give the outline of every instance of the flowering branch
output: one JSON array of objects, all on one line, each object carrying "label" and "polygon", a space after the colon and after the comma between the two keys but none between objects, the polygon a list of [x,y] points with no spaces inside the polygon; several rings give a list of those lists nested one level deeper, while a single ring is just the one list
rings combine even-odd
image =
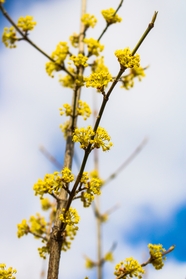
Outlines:
[{"label": "flowering branch", "polygon": [[60,69],[64,71],[69,75],[70,75],[73,80],[74,78],[74,76],[66,69],[64,65],[61,65],[55,62],[55,60],[46,53],[33,42],[29,39],[27,35],[29,34],[26,31],[25,33],[21,31],[21,30],[12,19],[7,12],[0,3],[0,10],[1,10],[3,14],[7,19],[14,27],[22,37],[22,38],[18,40],[24,40],[26,41],[42,54],[46,57],[52,62],[56,64]]},{"label": "flowering branch", "polygon": [[[115,79],[111,85],[107,93],[103,95],[103,100],[95,123],[93,131],[96,133],[97,130],[99,125],[105,108],[108,100],[112,92],[119,80],[121,76],[127,68],[124,66],[120,64],[120,69]],[[92,144],[90,143],[86,149],[85,152],[80,170],[75,182],[72,190],[71,195],[68,200],[66,210],[68,210],[70,206],[72,201],[75,194],[81,178],[87,161],[90,153],[91,151]],[[136,46],[132,52],[132,56],[134,56],[135,53],[138,49],[152,28],[152,24],[154,27],[154,23],[158,12],[154,12],[156,16],[153,16],[153,18],[147,29],[142,37],[144,39],[140,39]],[[94,139],[95,135],[91,138]],[[151,29],[149,29],[149,26],[151,26]],[[148,29],[148,33],[147,31]]]},{"label": "flowering branch", "polygon": [[[111,22],[107,22],[106,25],[106,26],[102,32],[97,40],[98,41],[100,41],[102,37],[107,30],[108,28],[112,23]],[[114,17],[118,11],[121,7],[124,1],[125,0],[121,0],[121,1],[113,15]]]}]

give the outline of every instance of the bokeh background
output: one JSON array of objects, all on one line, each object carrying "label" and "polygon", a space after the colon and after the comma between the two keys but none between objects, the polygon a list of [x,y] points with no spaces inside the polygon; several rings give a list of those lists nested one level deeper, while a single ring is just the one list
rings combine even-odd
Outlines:
[{"label": "bokeh background", "polygon": [[[131,91],[122,90],[118,84],[109,101],[101,125],[107,129],[115,146],[105,154],[99,153],[99,167],[101,176],[104,180],[127,159],[144,138],[148,138],[148,143],[132,163],[110,183],[104,188],[101,203],[102,213],[118,204],[118,209],[111,214],[109,220],[103,227],[103,249],[106,253],[115,241],[118,245],[114,252],[115,263],[104,265],[104,278],[113,278],[114,264],[132,255],[141,263],[148,258],[147,243],[162,243],[167,250],[173,243],[177,248],[170,254],[163,269],[157,272],[151,266],[147,267],[146,278],[152,279],[177,278],[182,279],[186,278],[186,146],[186,130],[185,121],[186,101],[185,86],[186,42],[185,38],[186,20],[186,2],[182,0],[178,1],[144,0],[125,0],[119,14],[123,19],[122,23],[111,26],[100,42],[105,45],[105,62],[113,76],[118,72],[119,66],[114,54],[114,50],[128,47],[133,48],[149,23],[155,10],[159,12],[155,27],[150,33],[138,52],[141,56],[141,65],[149,67],[142,82],[137,82]],[[65,145],[59,126],[66,119],[59,116],[59,108],[63,103],[71,102],[72,91],[62,88],[58,81],[58,73],[53,80],[45,73],[45,64],[48,60],[25,42],[19,42],[16,49],[7,49],[1,42],[0,47],[0,198],[0,262],[18,269],[17,279],[41,278],[40,273],[48,264],[38,257],[37,248],[42,245],[30,235],[20,239],[16,237],[17,223],[40,211],[39,199],[35,197],[32,188],[37,179],[56,170],[55,166],[43,156],[39,148],[42,144],[62,165]],[[79,33],[80,0],[6,0],[5,7],[15,22],[19,16],[33,15],[38,24],[30,34],[32,40],[50,55],[59,41],[66,41],[73,32]],[[76,202],[81,218],[80,228],[71,250],[61,255],[60,278],[96,278],[95,271],[84,270],[84,254],[96,260],[96,227],[92,209],[83,209],[80,203]],[[116,8],[120,1],[108,0],[88,0],[86,11],[97,16],[98,22],[96,27],[88,31],[87,36],[97,38],[105,26],[100,10],[112,7]],[[90,89],[83,89],[82,98],[91,105],[95,99],[98,109],[102,99],[101,95]],[[11,26],[0,13],[0,32],[6,26]],[[91,156],[86,170],[93,170],[93,156]],[[77,144],[76,151],[80,161],[82,156]],[[79,123],[85,126],[93,123],[91,118],[87,123]],[[74,163],[73,171],[77,175],[77,168]]]}]

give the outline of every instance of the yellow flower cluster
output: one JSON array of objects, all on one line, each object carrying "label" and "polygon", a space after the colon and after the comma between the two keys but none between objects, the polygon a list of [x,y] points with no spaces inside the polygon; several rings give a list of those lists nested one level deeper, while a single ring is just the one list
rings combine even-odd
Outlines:
[{"label": "yellow flower cluster", "polygon": [[71,44],[74,48],[77,48],[79,44],[79,35],[75,33],[72,34],[74,35],[71,35],[69,39]]},{"label": "yellow flower cluster", "polygon": [[59,215],[59,219],[64,223],[70,226],[75,226],[76,228],[76,226],[79,222],[80,218],[78,214],[76,209],[75,208],[71,208],[67,211],[65,213],[65,208],[63,208],[62,212],[63,213]]},{"label": "yellow flower cluster", "polygon": [[114,260],[113,255],[113,253],[111,252],[110,252],[106,253],[106,255],[104,256],[104,260],[107,261],[113,262],[112,261]]},{"label": "yellow flower cluster", "polygon": [[48,198],[43,198],[39,201],[41,201],[41,206],[42,210],[46,211],[52,207],[52,205]]},{"label": "yellow flower cluster", "polygon": [[18,238],[22,237],[24,235],[29,234],[27,233],[31,230],[30,229],[28,225],[26,220],[24,218],[21,223],[17,225],[18,230],[17,233]]},{"label": "yellow flower cluster", "polygon": [[130,257],[131,258],[126,258],[124,262],[122,262],[118,263],[115,267],[115,270],[114,275],[119,276],[121,278],[130,278],[134,276],[140,279],[142,278],[142,274],[146,273],[145,272],[144,270],[138,262],[138,261]]},{"label": "yellow flower cluster", "polygon": [[95,265],[95,264],[90,258],[86,257],[85,262],[85,266],[87,269],[91,269],[96,266]]},{"label": "yellow flower cluster", "polygon": [[46,233],[46,226],[47,224],[45,218],[43,217],[38,213],[37,213],[35,218],[35,216],[31,216],[29,220],[30,226],[30,231],[31,233],[35,233],[39,235],[41,235],[45,233]]},{"label": "yellow flower cluster", "polygon": [[105,151],[110,150],[110,149],[113,145],[113,143],[109,141],[111,140],[109,139],[111,139],[107,132],[104,128],[98,127],[98,128],[95,135],[93,142],[93,148],[99,148],[101,147],[103,151]]},{"label": "yellow flower cluster", "polygon": [[154,268],[158,270],[162,268],[164,264],[163,261],[164,260],[166,260],[166,257],[163,257],[162,253],[166,251],[165,250],[162,246],[161,244],[156,244],[158,245],[152,244],[148,244],[149,251],[151,258],[151,263],[154,267]]},{"label": "yellow flower cluster", "polygon": [[21,30],[22,28],[22,31],[27,32],[33,30],[35,25],[37,24],[34,20],[33,22],[33,17],[28,15],[25,18],[21,16],[18,20],[17,25]]},{"label": "yellow flower cluster", "polygon": [[46,226],[47,224],[44,218],[45,217],[40,216],[39,212],[38,214],[37,212],[36,216],[31,216],[29,220],[29,225],[25,219],[19,224],[17,226],[18,229],[17,234],[18,238],[22,237],[24,235],[28,234],[28,232],[35,234],[39,235],[38,236],[43,234],[46,233]]},{"label": "yellow flower cluster", "polygon": [[0,4],[5,3],[5,0],[0,0]]},{"label": "yellow flower cluster", "polygon": [[98,127],[96,134],[93,130],[91,126],[86,127],[88,128],[79,128],[81,129],[76,128],[73,137],[73,141],[76,142],[80,142],[80,148],[85,149],[87,148],[90,143],[92,145],[92,149],[101,147],[103,151],[106,151],[110,149],[113,144],[110,141],[110,136],[109,136],[104,128]]},{"label": "yellow flower cluster", "polygon": [[47,245],[45,246],[40,247],[42,248],[38,248],[39,256],[44,259],[46,259],[46,255],[49,254],[49,248]]},{"label": "yellow flower cluster", "polygon": [[77,67],[81,66],[86,67],[89,65],[86,63],[88,59],[89,58],[83,55],[84,54],[79,53],[77,56],[73,55],[70,57],[70,61],[71,60],[73,61],[75,66]]},{"label": "yellow flower cluster", "polygon": [[115,51],[115,54],[118,59],[119,62],[121,66],[124,66],[122,67],[126,68],[140,67],[140,56],[137,54],[133,56],[131,50],[128,48],[124,48],[126,49],[120,50]]},{"label": "yellow flower cluster", "polygon": [[94,195],[100,195],[101,193],[100,188],[102,185],[102,180],[98,179],[100,178],[91,177],[91,175],[89,178],[88,172],[84,172],[81,179],[80,183],[84,185],[84,190],[81,194],[81,201],[83,202],[83,206],[85,207],[89,207],[91,203],[94,199]]},{"label": "yellow flower cluster", "polygon": [[84,41],[85,45],[86,44],[88,48],[89,55],[92,55],[99,56],[99,52],[102,52],[104,48],[104,46],[99,43],[100,42],[92,38],[85,38]]},{"label": "yellow flower cluster", "polygon": [[65,139],[67,138],[67,132],[69,128],[69,122],[70,124],[69,120],[64,123],[65,124],[60,124],[59,128],[60,128],[62,132]]},{"label": "yellow flower cluster", "polygon": [[[81,100],[79,100],[78,103],[77,114],[83,117],[84,121],[85,120],[91,115],[91,110],[89,106],[86,102],[84,102]],[[67,104],[65,104],[64,103],[63,108],[59,108],[60,112],[60,115],[64,115],[65,114],[67,116],[71,116],[72,114],[72,110],[71,105]]]},{"label": "yellow flower cluster", "polygon": [[95,134],[91,126],[86,127],[88,128],[79,128],[81,129],[76,128],[73,136],[73,141],[76,142],[80,142],[80,148],[85,149],[89,146],[88,145],[93,143],[93,140],[92,139]]},{"label": "yellow flower cluster", "polygon": [[53,77],[53,72],[56,71],[60,71],[61,69],[60,65],[62,66],[69,52],[69,48],[67,44],[67,42],[60,42],[57,46],[55,51],[52,53],[51,58],[53,58],[54,59],[56,63],[52,62],[51,61],[46,63],[46,72],[47,72],[49,76]]},{"label": "yellow flower cluster", "polygon": [[73,78],[69,75],[63,76],[61,75],[59,79],[59,81],[63,87],[72,88],[73,90],[74,86],[74,82]]},{"label": "yellow flower cluster", "polygon": [[81,19],[81,21],[88,29],[88,27],[92,27],[93,28],[97,22],[97,20],[95,16],[93,15],[91,15],[87,13],[88,14],[84,14]]},{"label": "yellow flower cluster", "polygon": [[130,69],[130,73],[129,74],[122,77],[121,79],[122,85],[121,87],[126,89],[127,90],[128,90],[134,86],[134,79],[137,78],[138,78],[139,81],[141,81],[143,76],[144,77],[145,77],[145,73],[143,68],[141,67],[134,67]]},{"label": "yellow flower cluster", "polygon": [[102,71],[107,72],[109,72],[108,68],[105,66],[104,61],[104,57],[102,56],[95,60],[91,66],[92,72],[96,72],[98,73]]},{"label": "yellow flower cluster", "polygon": [[13,267],[10,267],[6,269],[6,264],[2,263],[0,263],[0,279],[16,279],[16,277],[12,274],[16,274],[17,272],[17,270],[12,268]]},{"label": "yellow flower cluster", "polygon": [[61,172],[57,172],[57,171],[52,174],[46,174],[43,181],[40,178],[36,184],[34,184],[33,190],[35,191],[35,195],[40,195],[41,197],[42,198],[44,194],[48,193],[50,194],[54,193],[55,194],[59,194],[60,189],[67,184],[73,181],[74,179],[74,177],[70,169],[66,168],[64,168]]},{"label": "yellow flower cluster", "polygon": [[106,10],[102,10],[102,12],[101,12],[103,16],[108,24],[112,24],[115,23],[120,22],[122,21],[122,17],[121,19],[116,13],[115,15],[115,10],[112,8]]},{"label": "yellow flower cluster", "polygon": [[59,108],[60,112],[60,114],[61,116],[65,114],[67,116],[71,116],[72,114],[72,109],[70,105],[68,104],[63,104],[63,108]]},{"label": "yellow flower cluster", "polygon": [[62,250],[65,251],[66,251],[71,248],[71,243],[77,233],[78,227],[76,226],[71,226],[67,225],[65,230],[63,243],[62,244]]},{"label": "yellow flower cluster", "polygon": [[82,101],[83,100],[79,100],[78,103],[77,114],[83,117],[84,120],[87,120],[88,116],[89,118],[92,112],[91,109],[87,103]]},{"label": "yellow flower cluster", "polygon": [[2,41],[5,45],[5,46],[10,48],[14,48],[16,47],[15,42],[19,39],[16,36],[16,32],[14,27],[13,26],[9,27],[11,28],[5,27],[2,35]]},{"label": "yellow flower cluster", "polygon": [[97,72],[93,72],[89,77],[85,78],[86,86],[87,87],[92,87],[97,88],[98,92],[102,92],[104,89],[104,87],[108,85],[108,83],[112,81],[112,77],[110,73],[107,71],[101,70],[103,71]]}]

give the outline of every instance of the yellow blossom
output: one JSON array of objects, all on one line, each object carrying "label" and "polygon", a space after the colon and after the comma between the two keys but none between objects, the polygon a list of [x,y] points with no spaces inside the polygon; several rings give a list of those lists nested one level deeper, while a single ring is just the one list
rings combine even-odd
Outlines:
[{"label": "yellow blossom", "polygon": [[45,211],[49,209],[49,207],[50,209],[52,205],[49,199],[48,198],[44,198],[40,200],[42,209]]},{"label": "yellow blossom", "polygon": [[67,211],[65,213],[65,209],[63,207],[62,214],[60,214],[59,219],[64,223],[69,225],[70,226],[76,226],[79,222],[80,218],[76,209],[75,208],[71,208]]},{"label": "yellow blossom", "polygon": [[106,255],[104,256],[104,260],[107,261],[113,262],[112,261],[114,260],[113,255],[113,253],[111,252],[110,252],[106,253]]},{"label": "yellow blossom", "polygon": [[5,46],[10,48],[14,48],[16,47],[15,42],[19,39],[16,36],[16,32],[14,27],[12,25],[10,28],[6,27],[5,26],[4,31],[2,35],[2,41],[5,45]]},{"label": "yellow blossom", "polygon": [[91,66],[92,72],[96,72],[98,73],[102,71],[107,72],[109,72],[108,68],[105,66],[104,62],[104,58],[103,56],[98,58],[93,62],[93,64]]},{"label": "yellow blossom", "polygon": [[62,250],[65,251],[66,251],[71,248],[71,243],[77,233],[78,229],[78,227],[76,226],[68,225],[68,223],[65,229],[64,236],[64,237],[62,245]]},{"label": "yellow blossom", "polygon": [[35,191],[35,195],[40,195],[41,199],[42,198],[44,194],[48,193],[49,194],[59,194],[60,189],[68,184],[74,180],[74,177],[70,169],[66,168],[65,168],[61,170],[63,171],[57,172],[57,171],[52,174],[46,174],[44,178],[44,180],[39,179],[37,183],[34,184],[33,190]]},{"label": "yellow blossom", "polygon": [[122,85],[121,87],[126,89],[127,90],[128,90],[134,86],[134,79],[137,78],[140,82],[144,76],[145,78],[145,75],[144,68],[140,67],[134,67],[130,69],[130,73],[122,77],[121,78]]},{"label": "yellow blossom", "polygon": [[79,35],[75,33],[72,34],[74,35],[71,35],[69,39],[71,44],[74,48],[77,48],[79,44]]},{"label": "yellow blossom", "polygon": [[103,151],[111,150],[109,149],[112,147],[113,143],[109,141],[111,140],[111,139],[107,132],[104,128],[100,127],[98,127],[98,128],[95,135],[93,143],[93,148],[99,148],[101,147]]},{"label": "yellow blossom", "polygon": [[115,51],[115,54],[118,59],[119,63],[125,68],[141,67],[140,66],[140,56],[137,54],[133,56],[131,50],[128,48],[124,48],[126,49],[120,50]]},{"label": "yellow blossom", "polygon": [[119,263],[115,266],[115,270],[114,275],[116,275],[118,277],[128,279],[134,276],[134,277],[138,277],[136,278],[140,279],[142,278],[142,274],[146,273],[145,272],[141,266],[139,263],[137,263],[139,262],[131,257],[130,258],[126,258],[124,262],[121,262]]},{"label": "yellow blossom", "polygon": [[64,115],[65,114],[67,116],[71,116],[72,114],[72,110],[71,105],[67,104],[63,104],[63,108],[59,108],[60,112],[60,115]]},{"label": "yellow blossom", "polygon": [[93,132],[95,131],[93,131],[91,126],[86,127],[88,128],[79,128],[81,129],[76,128],[74,132],[73,139],[74,142],[80,142],[80,146],[82,149],[86,149],[87,148],[89,144],[93,143],[92,137],[93,137],[95,133]]},{"label": "yellow blossom", "polygon": [[34,20],[33,22],[33,17],[28,15],[25,18],[21,16],[18,20],[17,25],[21,30],[22,28],[22,31],[27,32],[33,30],[35,25],[37,24]]},{"label": "yellow blossom", "polygon": [[99,54],[99,52],[103,51],[104,47],[104,46],[99,43],[100,42],[92,38],[86,38],[85,37],[84,42],[87,45],[88,49],[89,55],[93,55],[98,56]]},{"label": "yellow blossom", "polygon": [[31,216],[29,220],[30,224],[30,231],[31,233],[35,233],[39,235],[41,235],[45,233],[46,233],[46,226],[47,224],[44,217],[43,217],[38,213],[37,212],[36,216]]},{"label": "yellow blossom", "polygon": [[2,263],[0,263],[0,279],[16,279],[16,277],[12,275],[15,274],[17,273],[17,270],[12,268],[13,267],[10,267],[6,269],[6,264]]},{"label": "yellow blossom", "polygon": [[46,259],[46,255],[49,254],[49,248],[46,244],[46,246],[42,246],[41,248],[38,248],[38,251],[41,258]]},{"label": "yellow blossom", "polygon": [[5,3],[5,0],[0,0],[0,4],[1,4]]},{"label": "yellow blossom", "polygon": [[90,143],[92,145],[92,149],[101,147],[103,151],[106,151],[110,149],[113,144],[110,141],[110,137],[104,128],[98,127],[96,134],[93,130],[91,126],[86,127],[88,128],[79,128],[81,129],[76,128],[74,133],[73,140],[75,142],[80,142],[80,146],[82,149],[86,149]]},{"label": "yellow blossom", "polygon": [[92,27],[93,28],[97,22],[97,20],[94,15],[91,15],[87,13],[88,14],[84,14],[81,19],[81,21],[88,29],[88,27]]},{"label": "yellow blossom", "polygon": [[95,264],[90,258],[86,257],[85,262],[85,267],[88,269],[92,269],[95,265]]},{"label": "yellow blossom", "polygon": [[83,191],[81,194],[81,201],[83,202],[83,206],[85,207],[89,207],[93,200],[95,195],[100,195],[101,193],[100,188],[102,185],[102,180],[96,177],[90,177],[92,176],[87,173],[89,172],[84,172],[81,178],[80,182],[84,187],[83,186]]},{"label": "yellow blossom", "polygon": [[54,71],[60,71],[61,69],[60,65],[63,66],[64,61],[66,58],[69,52],[69,48],[66,42],[60,42],[57,46],[55,51],[52,53],[51,58],[55,60],[55,62],[51,62],[51,61],[46,63],[46,72],[47,72],[49,76],[54,77],[53,74]]},{"label": "yellow blossom", "polygon": [[71,60],[73,61],[75,66],[77,67],[81,66],[86,67],[89,65],[86,63],[88,59],[89,58],[83,55],[84,54],[79,53],[77,56],[73,55],[70,57],[70,61]]},{"label": "yellow blossom", "polygon": [[87,87],[92,87],[97,88],[98,92],[101,92],[105,89],[103,88],[108,85],[108,83],[112,81],[112,77],[110,73],[107,71],[101,70],[103,71],[97,72],[92,73],[89,77],[85,78],[86,86]]},{"label": "yellow blossom", "polygon": [[59,81],[63,87],[72,88],[73,90],[74,86],[74,79],[69,75],[64,76],[60,75]]},{"label": "yellow blossom", "polygon": [[69,122],[70,124],[69,120],[67,121],[63,124],[59,124],[61,125],[59,126],[63,134],[65,139],[67,138],[67,132],[69,128]]},{"label": "yellow blossom", "polygon": [[91,112],[91,110],[89,106],[86,102],[84,102],[81,100],[79,100],[78,103],[77,114],[82,116],[85,121],[89,116],[90,118]]},{"label": "yellow blossom", "polygon": [[117,22],[121,22],[122,21],[122,17],[121,19],[116,13],[115,15],[115,10],[112,8],[106,10],[102,10],[102,12],[101,12],[103,16],[108,24],[112,24]]},{"label": "yellow blossom", "polygon": [[18,230],[17,233],[18,238],[22,237],[23,235],[27,235],[30,230],[29,225],[28,225],[26,220],[24,218],[21,223],[17,225]]},{"label": "yellow blossom", "polygon": [[166,257],[161,254],[164,252],[165,252],[165,250],[161,244],[148,244],[149,251],[151,259],[150,261],[151,263],[154,267],[154,268],[158,270],[162,268],[164,264],[163,261],[164,260],[166,260]]}]

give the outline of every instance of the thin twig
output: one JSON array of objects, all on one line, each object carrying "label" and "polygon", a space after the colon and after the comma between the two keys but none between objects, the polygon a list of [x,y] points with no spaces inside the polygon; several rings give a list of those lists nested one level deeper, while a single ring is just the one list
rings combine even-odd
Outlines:
[{"label": "thin twig", "polygon": [[52,154],[50,153],[49,152],[45,147],[41,145],[39,148],[39,149],[46,158],[55,166],[60,170],[62,167],[62,166],[57,160],[54,156],[50,155]]},{"label": "thin twig", "polygon": [[[97,40],[98,41],[100,41],[102,37],[105,33],[107,31],[108,27],[112,25],[112,23],[108,23],[107,21],[106,26],[102,32]],[[114,14],[113,15],[113,16],[116,15],[116,14],[122,5],[124,1],[125,0],[121,0],[120,3],[117,8]]]},{"label": "thin twig", "polygon": [[48,239],[47,238],[40,235],[31,231],[29,231],[29,233],[35,236],[35,237],[43,239],[44,241],[48,241]]},{"label": "thin twig", "polygon": [[113,179],[122,171],[132,162],[141,151],[144,147],[147,144],[148,140],[149,139],[145,138],[144,139],[137,147],[127,159],[122,163],[120,167],[113,172],[104,182],[103,186],[105,186],[107,184]]},{"label": "thin twig", "polygon": [[37,50],[41,53],[51,61],[57,65],[60,69],[64,71],[69,75],[70,75],[73,80],[74,78],[74,77],[71,72],[70,72],[66,69],[64,65],[59,65],[61,64],[56,63],[56,61],[46,53],[33,42],[27,37],[27,33],[22,32],[21,30],[12,19],[7,12],[3,7],[4,6],[0,5],[0,10],[1,10],[3,14],[7,19],[14,27],[17,31],[22,37],[23,38],[17,40],[24,40],[26,41],[31,45]]},{"label": "thin twig", "polygon": [[142,44],[144,40],[147,36],[148,34],[154,26],[155,21],[157,17],[158,12],[156,11],[155,11],[151,21],[148,26],[144,33],[138,42],[138,43],[135,47],[132,52],[132,55],[134,55],[139,48],[141,44]]},{"label": "thin twig", "polygon": [[[162,257],[163,257],[174,250],[175,249],[175,245],[172,245],[169,249],[164,252],[162,252]],[[147,265],[152,262],[153,262],[153,259],[150,257],[147,261],[141,264],[142,268],[143,267]]]},{"label": "thin twig", "polygon": [[[171,252],[175,249],[175,245],[172,246],[167,250],[164,252],[162,252],[162,257]],[[150,257],[146,262],[141,264],[141,267],[143,267],[153,262],[153,259]],[[124,272],[120,275],[115,278],[118,279],[125,278],[128,273],[127,271],[122,271]]]}]

